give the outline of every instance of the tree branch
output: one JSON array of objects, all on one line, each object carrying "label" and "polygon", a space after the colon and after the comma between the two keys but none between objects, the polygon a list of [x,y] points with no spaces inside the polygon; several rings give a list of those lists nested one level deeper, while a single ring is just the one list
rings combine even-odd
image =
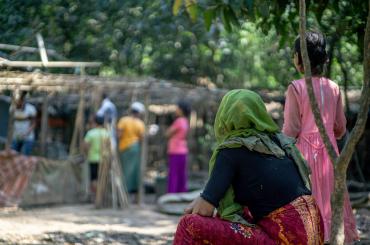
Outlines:
[{"label": "tree branch", "polygon": [[364,40],[364,59],[363,63],[364,69],[364,78],[361,99],[361,104],[354,129],[353,129],[347,142],[340,155],[334,168],[335,183],[334,188],[334,192],[331,199],[332,213],[331,236],[330,244],[336,245],[337,244],[343,244],[344,240],[343,210],[343,204],[344,194],[346,190],[345,182],[346,178],[346,171],[356,146],[364,130],[367,119],[370,102],[370,90],[369,86],[370,74],[370,6],[370,0],[369,1],[369,7]]},{"label": "tree branch", "polygon": [[349,81],[348,77],[348,72],[345,66],[343,56],[341,51],[339,49],[338,51],[338,59],[341,70],[343,75],[344,85],[344,95],[345,107],[346,115],[348,116],[350,112],[349,106],[348,91],[348,81]]},{"label": "tree branch", "polygon": [[360,139],[363,132],[365,128],[366,123],[370,104],[370,87],[369,83],[370,77],[370,0],[369,1],[369,7],[366,27],[365,31],[364,44],[364,58],[363,63],[364,75],[364,79],[361,97],[360,101],[361,101],[360,107],[355,125],[346,144],[345,145],[340,156],[338,160],[338,168],[346,168],[351,158],[352,153],[356,145]]},{"label": "tree branch", "polygon": [[307,49],[306,40],[306,9],[305,0],[300,0],[300,38],[301,54],[303,62],[304,67],[305,79],[307,90],[309,98],[311,109],[313,113],[315,121],[330,158],[333,164],[335,163],[337,158],[337,154],[332,143],[329,138],[323,123],[321,115],[317,101],[315,96],[313,87],[312,83],[312,79],[310,63]]}]

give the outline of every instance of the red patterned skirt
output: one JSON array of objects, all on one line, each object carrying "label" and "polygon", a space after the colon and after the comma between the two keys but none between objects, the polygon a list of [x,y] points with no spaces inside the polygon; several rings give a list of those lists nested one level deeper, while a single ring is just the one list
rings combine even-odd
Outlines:
[{"label": "red patterned skirt", "polygon": [[255,227],[251,227],[217,218],[205,217],[193,214],[184,216],[178,225],[173,244],[177,245],[198,244],[225,245],[230,244],[236,245],[241,244],[259,244],[263,245],[276,244],[309,245],[319,245],[324,243],[324,233],[323,222],[318,208],[312,196],[301,196],[290,203],[274,211],[259,221]]}]

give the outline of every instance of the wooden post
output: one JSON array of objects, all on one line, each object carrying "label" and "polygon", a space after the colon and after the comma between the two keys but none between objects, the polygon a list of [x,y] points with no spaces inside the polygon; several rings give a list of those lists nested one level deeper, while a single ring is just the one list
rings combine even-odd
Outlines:
[{"label": "wooden post", "polygon": [[143,204],[145,195],[144,180],[146,169],[147,164],[148,146],[148,140],[147,138],[148,132],[147,128],[149,116],[149,112],[150,94],[150,88],[151,86],[149,85],[145,92],[145,99],[144,103],[145,107],[144,118],[144,123],[146,128],[142,142],[141,154],[140,173],[139,183],[138,200],[138,204],[141,205]]},{"label": "wooden post", "polygon": [[109,140],[107,143],[102,145],[102,157],[101,161],[99,165],[98,176],[97,187],[96,191],[95,206],[97,208],[101,208],[106,207],[107,201],[106,199],[110,172],[111,165],[110,152]]},{"label": "wooden post", "polygon": [[0,66],[15,67],[42,67],[49,68],[53,67],[54,68],[66,68],[87,67],[98,67],[102,64],[99,62],[82,62],[62,61],[50,61],[46,63],[45,63],[38,61],[12,61],[4,59],[0,61]]},{"label": "wooden post", "polygon": [[[1,42],[0,47],[0,49],[14,51],[13,54],[15,53],[24,52],[31,53],[35,53],[39,52],[39,48],[24,46],[13,45],[7,44],[2,44]],[[53,56],[57,58],[58,59],[62,59],[60,60],[66,59],[65,57],[59,54],[54,50],[50,49],[46,49],[46,51],[49,56]]]},{"label": "wooden post", "polygon": [[76,153],[78,148],[82,153],[82,143],[84,131],[83,132],[84,126],[84,117],[85,99],[86,81],[84,78],[84,69],[85,68],[81,67],[81,78],[80,91],[80,95],[78,107],[75,120],[74,129],[70,146],[69,155],[72,155]]},{"label": "wooden post", "polygon": [[5,149],[10,151],[13,138],[14,128],[14,117],[16,104],[15,102],[15,98],[17,93],[17,89],[13,91],[11,98],[11,102],[9,110],[8,125],[7,132],[7,140],[5,145]]},{"label": "wooden post", "polygon": [[92,103],[91,101],[93,111],[95,112],[99,109],[101,102],[102,94],[103,90],[102,92],[102,87],[100,86],[96,86],[98,87],[94,87],[97,89],[94,89],[94,93],[92,95]]},{"label": "wooden post", "polygon": [[71,142],[69,151],[69,155],[72,155],[77,153],[78,143],[80,135],[81,124],[83,123],[82,121],[84,106],[84,99],[85,93],[84,89],[81,89],[80,91],[80,95],[78,107],[76,114],[75,124],[74,125],[74,129]]},{"label": "wooden post", "polygon": [[49,96],[47,93],[46,95],[43,102],[42,107],[41,126],[41,152],[43,156],[46,156],[46,143],[47,139],[48,123],[48,106]]},{"label": "wooden post", "polygon": [[115,177],[117,173],[115,173],[115,168],[114,164],[116,164],[116,160],[117,156],[115,139],[113,138],[115,134],[114,133],[113,131],[115,127],[113,127],[113,123],[115,123],[112,119],[112,123],[106,122],[106,128],[108,128],[109,137],[110,145],[109,151],[110,153],[110,159],[111,163],[110,168],[111,186],[112,188],[112,205],[113,209],[117,209],[117,192],[119,187],[116,184]]},{"label": "wooden post", "polygon": [[85,101],[86,87],[87,80],[83,77],[85,77],[85,67],[81,67],[81,72],[80,74],[82,82],[82,96],[83,98],[81,102],[82,103],[81,108],[82,106],[80,117],[79,131],[78,138],[78,148],[80,153],[82,153],[84,149],[83,148],[83,142],[85,131]]}]

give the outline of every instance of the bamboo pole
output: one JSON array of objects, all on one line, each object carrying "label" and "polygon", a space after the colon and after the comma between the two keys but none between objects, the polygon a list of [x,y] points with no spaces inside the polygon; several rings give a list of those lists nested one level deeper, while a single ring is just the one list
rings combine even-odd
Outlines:
[{"label": "bamboo pole", "polygon": [[110,146],[109,150],[111,163],[110,170],[111,183],[112,191],[112,205],[113,209],[117,209],[117,196],[118,188],[119,188],[116,184],[115,179],[116,175],[114,166],[116,159],[117,156],[116,151],[116,145],[114,137],[113,126],[112,124],[115,123],[112,119],[112,122],[106,122],[106,123],[108,130],[109,136]]},{"label": "bamboo pole", "polygon": [[[5,50],[21,52],[35,53],[39,52],[39,48],[25,46],[13,45],[9,44],[5,44],[1,43],[0,45],[0,49]],[[55,56],[57,58],[61,59],[65,59],[65,57],[57,53],[55,50],[51,49],[46,49],[47,54],[51,56]]]},{"label": "bamboo pole", "polygon": [[11,102],[9,110],[8,126],[7,131],[7,138],[6,142],[5,147],[6,150],[10,150],[13,138],[14,128],[14,118],[16,103],[15,98],[18,91],[17,90],[17,89],[13,91],[11,98]]},{"label": "bamboo pole", "polygon": [[42,62],[44,66],[49,62],[48,60],[47,53],[45,48],[44,41],[42,37],[41,33],[37,33],[36,36],[37,41],[40,53],[40,55]]},{"label": "bamboo pole", "polygon": [[145,97],[144,106],[145,104],[144,123],[146,128],[142,142],[141,157],[141,161],[140,166],[141,164],[140,171],[139,185],[138,200],[138,204],[141,205],[143,204],[145,196],[144,180],[146,169],[147,164],[148,144],[148,136],[147,138],[148,132],[147,128],[149,116],[149,111],[150,97],[150,93],[149,93],[151,85],[149,85],[145,92]]},{"label": "bamboo pole", "polygon": [[77,146],[79,138],[82,121],[82,116],[84,109],[84,103],[85,89],[83,89],[81,88],[80,92],[80,96],[79,103],[77,111],[76,116],[72,138],[69,151],[69,155],[72,155],[78,152],[77,151],[78,146]]},{"label": "bamboo pole", "polygon": [[44,157],[46,153],[46,146],[48,127],[48,112],[49,96],[47,93],[46,95],[43,102],[42,107],[41,126],[41,152]]},{"label": "bamboo pole", "polygon": [[45,63],[38,61],[17,61],[3,60],[1,61],[0,62],[0,66],[11,67],[32,67],[59,68],[68,68],[89,67],[100,67],[102,63],[100,62],[82,62],[62,61],[50,61]]},{"label": "bamboo pole", "polygon": [[108,186],[110,170],[111,166],[110,162],[111,160],[109,156],[110,156],[110,149],[109,142],[108,142],[102,145],[102,160],[99,166],[97,186],[95,203],[95,207],[98,208],[102,208],[107,206],[107,202],[106,198],[107,194],[107,186]]}]

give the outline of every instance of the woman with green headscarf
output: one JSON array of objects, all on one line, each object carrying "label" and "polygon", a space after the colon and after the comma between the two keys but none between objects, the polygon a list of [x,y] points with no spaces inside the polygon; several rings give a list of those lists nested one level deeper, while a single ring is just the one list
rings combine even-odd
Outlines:
[{"label": "woman with green headscarf", "polygon": [[214,127],[217,145],[209,164],[210,177],[202,194],[190,204],[179,224],[175,235],[174,244],[311,244],[323,244],[323,225],[319,211],[310,191],[309,171],[305,162],[295,146],[293,140],[281,134],[278,127],[269,115],[262,100],[258,94],[248,90],[239,89],[230,91],[223,97],[216,116]]}]

